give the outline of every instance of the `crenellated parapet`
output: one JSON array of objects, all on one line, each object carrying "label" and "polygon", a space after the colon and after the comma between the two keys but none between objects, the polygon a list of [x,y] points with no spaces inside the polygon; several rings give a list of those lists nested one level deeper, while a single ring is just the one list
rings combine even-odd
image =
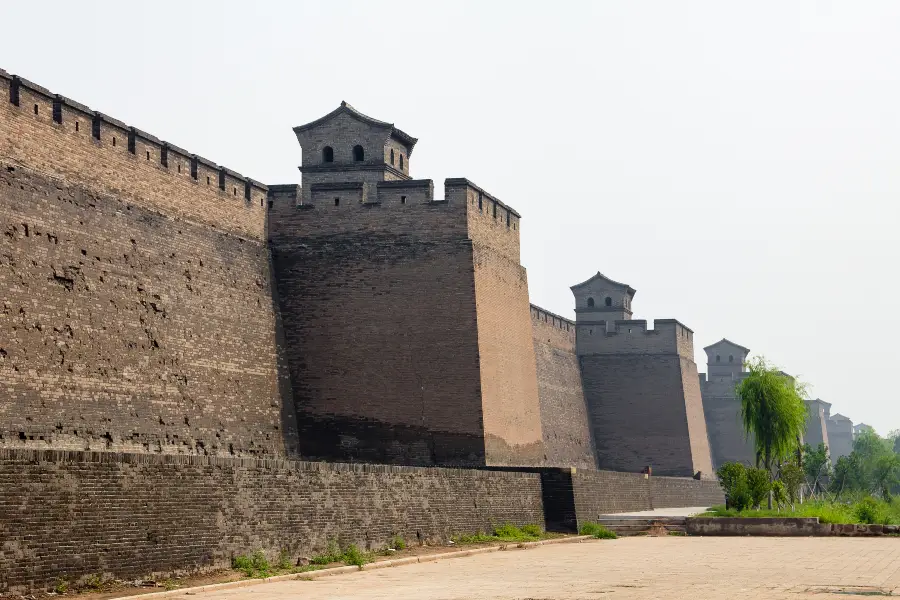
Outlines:
[{"label": "crenellated parapet", "polygon": [[78,183],[90,189],[113,194],[138,206],[160,212],[168,216],[202,223],[237,235],[260,239],[264,238],[266,188],[263,184],[84,105],[20,77],[0,69],[0,156],[33,169]]},{"label": "crenellated parapet", "polygon": [[693,331],[675,319],[656,319],[649,328],[647,320],[616,320],[611,325],[605,321],[579,321],[577,327],[577,354],[674,354],[693,359]]}]

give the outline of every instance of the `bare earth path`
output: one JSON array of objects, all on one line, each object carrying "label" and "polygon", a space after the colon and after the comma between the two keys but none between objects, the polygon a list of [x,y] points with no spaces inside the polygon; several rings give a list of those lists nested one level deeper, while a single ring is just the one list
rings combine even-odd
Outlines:
[{"label": "bare earth path", "polygon": [[900,538],[740,538],[675,536],[655,538],[640,537],[547,546],[528,550],[515,550],[323,578],[318,580],[280,582],[180,597],[184,600],[340,599],[345,598],[380,600],[568,599],[615,600],[658,598],[677,600],[790,598],[795,600],[858,599],[900,594]]}]

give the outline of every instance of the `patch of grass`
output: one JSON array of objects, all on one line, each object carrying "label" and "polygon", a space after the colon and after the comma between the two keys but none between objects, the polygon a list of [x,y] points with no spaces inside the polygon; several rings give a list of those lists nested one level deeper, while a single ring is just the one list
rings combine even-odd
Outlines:
[{"label": "patch of grass", "polygon": [[900,503],[874,499],[870,497],[865,497],[855,501],[811,501],[795,505],[793,509],[788,506],[780,510],[756,509],[743,510],[727,509],[723,505],[715,506],[699,516],[708,517],[739,517],[746,518],[769,517],[818,517],[821,523],[840,524],[863,524],[867,523],[888,524],[900,524]]},{"label": "patch of grass", "polygon": [[685,531],[668,531],[668,535],[671,536],[685,536],[687,535]]},{"label": "patch of grass", "polygon": [[531,524],[518,527],[509,522],[495,527],[491,533],[480,532],[463,535],[457,535],[450,538],[454,544],[488,544],[492,542],[532,542],[559,537],[558,534],[547,533],[538,525]]},{"label": "patch of grass", "polygon": [[599,523],[593,522],[585,522],[580,529],[580,535],[590,535],[597,539],[615,539],[618,537],[616,533],[608,529]]},{"label": "patch of grass", "polygon": [[361,551],[355,544],[351,544],[342,550],[336,541],[332,540],[324,553],[311,558],[311,564],[323,566],[334,563],[343,563],[349,565],[361,566],[371,561],[372,557],[371,553]]},{"label": "patch of grass", "polygon": [[69,583],[66,579],[58,578],[55,582],[53,588],[53,592],[59,595],[65,594],[69,589]]},{"label": "patch of grass", "polygon": [[342,562],[343,554],[338,544],[335,540],[330,540],[326,550],[324,553],[314,556],[310,560],[311,564],[318,565],[325,565],[333,563]]},{"label": "patch of grass", "polygon": [[271,575],[271,566],[264,554],[260,549],[248,556],[242,555],[234,557],[232,561],[232,568],[242,571],[245,576],[252,578],[263,578]]},{"label": "patch of grass", "polygon": [[511,523],[506,523],[495,527],[492,533],[487,534],[483,532],[479,532],[472,534],[453,536],[452,541],[457,544],[473,544],[497,542],[524,542],[535,541],[557,537],[544,531],[540,526],[533,524],[524,525],[521,528]]}]

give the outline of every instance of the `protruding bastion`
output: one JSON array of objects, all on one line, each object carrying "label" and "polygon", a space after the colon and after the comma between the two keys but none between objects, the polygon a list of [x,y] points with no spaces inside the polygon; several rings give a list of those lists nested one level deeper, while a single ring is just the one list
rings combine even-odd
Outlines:
[{"label": "protruding bastion", "polygon": [[647,328],[647,321],[626,319],[606,320],[604,315],[631,317],[631,300],[636,292],[629,286],[612,280],[599,273],[588,280],[572,287],[576,302],[576,348],[579,358],[590,422],[596,446],[598,469],[637,471],[650,466],[655,474],[664,475],[713,477],[708,441],[696,366],[693,360],[693,331],[674,319],[656,320],[653,329]]},{"label": "protruding bastion", "polygon": [[410,179],[408,161],[416,140],[392,125],[364,115],[343,102],[334,112],[294,130],[303,148],[302,186],[272,186],[270,193],[270,235],[303,455],[311,458],[430,465],[538,465],[544,458],[526,271],[519,263],[519,214],[467,179],[446,179],[444,200],[434,200],[433,181]]}]

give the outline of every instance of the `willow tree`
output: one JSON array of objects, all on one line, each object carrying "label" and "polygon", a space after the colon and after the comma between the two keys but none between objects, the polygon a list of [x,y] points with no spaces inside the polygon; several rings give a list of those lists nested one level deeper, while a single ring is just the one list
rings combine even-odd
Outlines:
[{"label": "willow tree", "polygon": [[[794,379],[767,363],[763,357],[748,363],[749,374],[736,386],[736,393],[741,402],[741,418],[745,432],[754,438],[757,461],[761,463],[771,478],[773,465],[778,461],[790,459],[798,450],[799,442],[805,431],[808,410],[803,400],[804,393],[803,386]],[[768,509],[772,508],[771,493],[768,500]]]}]

